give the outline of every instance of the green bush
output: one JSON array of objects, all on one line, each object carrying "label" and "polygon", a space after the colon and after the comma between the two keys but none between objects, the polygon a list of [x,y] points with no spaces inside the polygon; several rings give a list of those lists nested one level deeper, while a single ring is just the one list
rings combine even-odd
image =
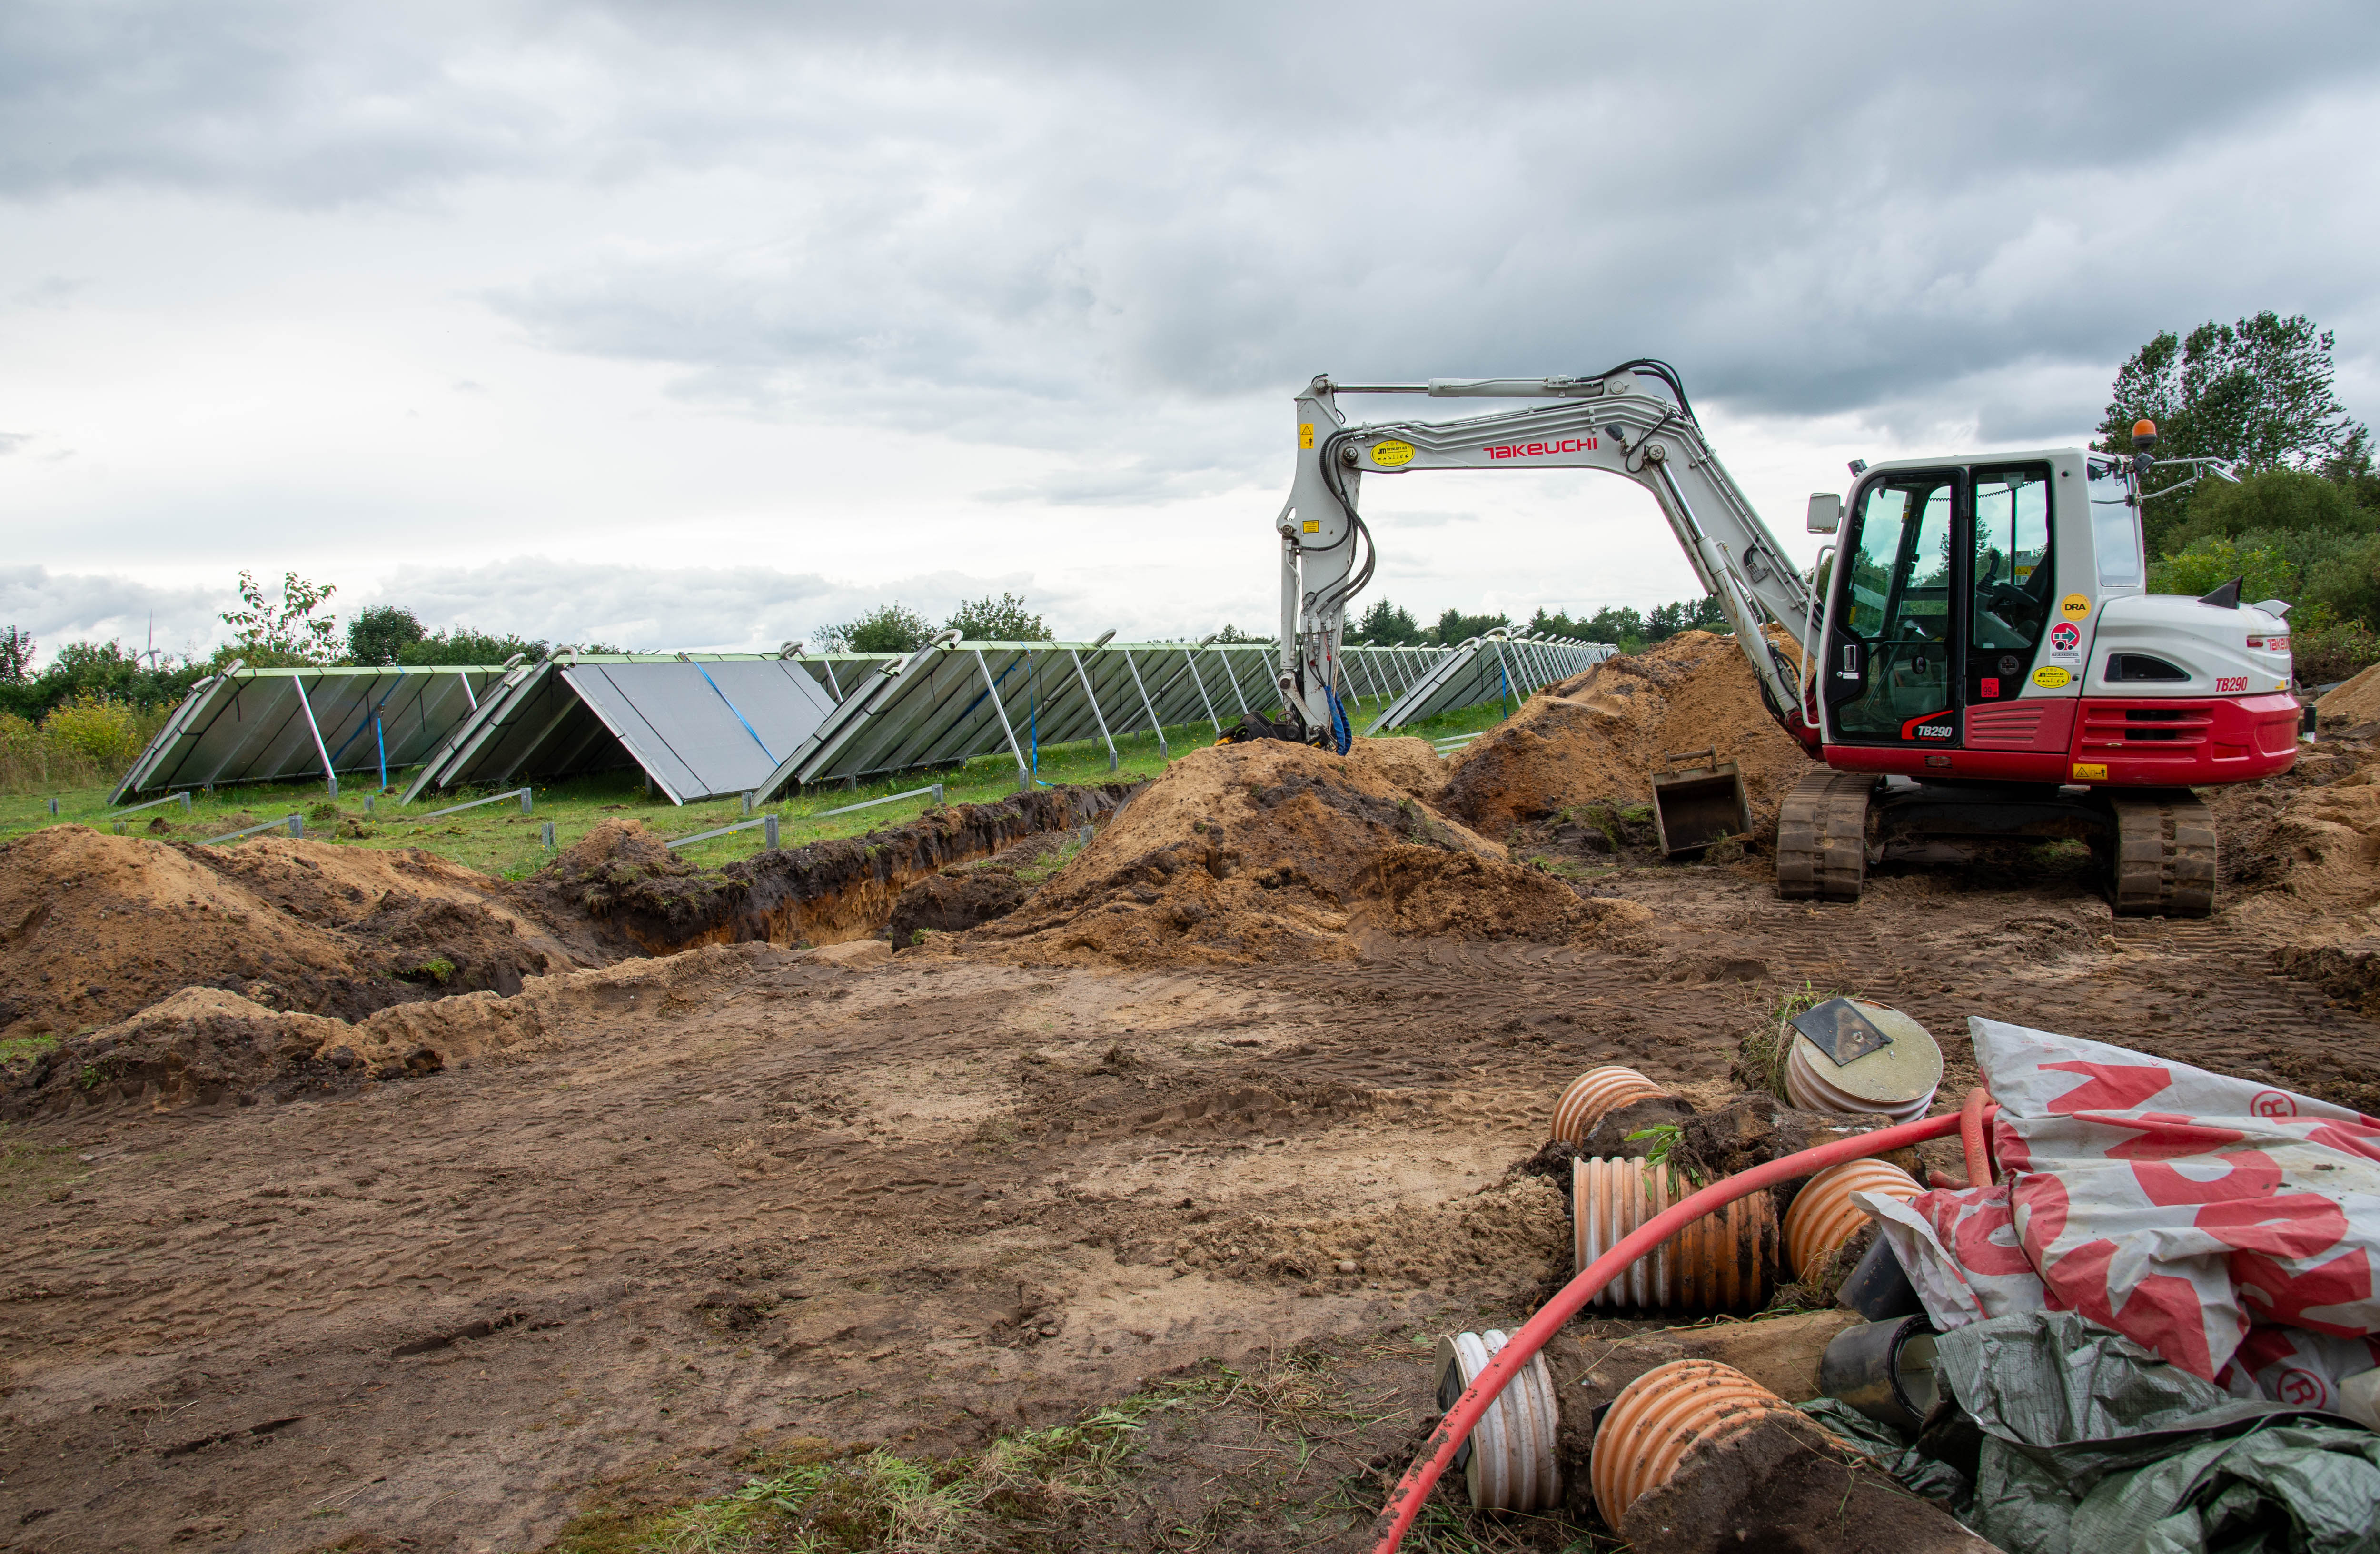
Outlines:
[{"label": "green bush", "polygon": [[42,735],[55,749],[103,771],[119,771],[129,764],[147,742],[141,721],[128,706],[103,697],[82,695],[52,711],[40,726]]}]

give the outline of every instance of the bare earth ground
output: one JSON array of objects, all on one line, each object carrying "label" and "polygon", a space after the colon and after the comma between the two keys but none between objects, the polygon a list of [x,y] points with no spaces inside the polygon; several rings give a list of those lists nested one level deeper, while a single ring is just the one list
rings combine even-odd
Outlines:
[{"label": "bare earth ground", "polygon": [[1760,864],[1622,871],[1597,883],[1650,906],[1654,924],[1626,945],[1368,939],[1352,961],[1138,972],[1010,965],[944,953],[852,972],[747,943],[617,969],[546,1039],[328,1099],[156,1113],[134,1104],[87,1107],[11,1128],[0,1221],[0,1548],[523,1549],[632,1521],[638,1509],[737,1484],[746,1452],[798,1436],[933,1456],[1169,1384],[1175,1404],[1148,1417],[1126,1492],[1092,1509],[1075,1535],[1087,1548],[1359,1548],[1378,1486],[1427,1416],[1426,1344],[1439,1330],[1519,1322],[1542,1281],[1566,1263],[1567,1231],[1550,1189],[1505,1170],[1536,1147],[1560,1085],[1606,1060],[1680,1081],[1717,1080],[1752,1013],[1786,982],[1860,991],[1910,1010],[1943,1040],[1952,1094],[1973,1078],[1962,1019],[1974,1013],[2100,1038],[2373,1107],[2374,1022],[2276,974],[2253,925],[2116,922],[2079,872],[2009,891],[1983,870],[1886,877],[1856,908],[1780,904]]}]

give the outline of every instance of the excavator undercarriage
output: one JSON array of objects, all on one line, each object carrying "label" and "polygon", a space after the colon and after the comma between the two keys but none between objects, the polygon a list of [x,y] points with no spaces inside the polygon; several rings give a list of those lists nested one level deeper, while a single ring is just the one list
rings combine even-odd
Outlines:
[{"label": "excavator undercarriage", "polygon": [[1860,898],[1868,867],[1887,861],[1966,864],[2005,850],[2065,840],[2082,841],[2091,848],[2115,911],[2121,916],[2205,917],[2213,910],[2216,873],[2216,826],[2211,809],[2188,789],[2095,790],[2078,794],[2007,784],[1950,784],[1828,771],[1808,773],[1779,807],[1776,863],[1779,895],[1786,899],[1851,902]]}]

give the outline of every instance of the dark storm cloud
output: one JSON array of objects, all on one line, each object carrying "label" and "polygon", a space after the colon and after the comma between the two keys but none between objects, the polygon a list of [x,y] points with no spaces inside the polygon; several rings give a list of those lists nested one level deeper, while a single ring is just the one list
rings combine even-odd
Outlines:
[{"label": "dark storm cloud", "polygon": [[[631,230],[490,300],[552,349],[672,366],[680,395],[758,410],[882,419],[990,442],[1081,450],[1094,464],[1048,498],[1099,501],[1156,465],[1184,492],[1229,482],[1247,438],[1269,438],[1285,392],[1318,369],[1354,377],[1590,370],[1638,352],[1675,358],[1704,398],[1759,413],[1854,412],[1884,424],[1952,420],[2045,435],[2092,416],[2114,363],[2155,329],[2270,306],[2369,317],[2370,207],[2351,170],[2306,158],[2321,113],[2367,105],[2380,47],[2380,13],[2367,3],[2232,7],[1599,6],[795,6],[711,4],[347,8],[267,5],[15,7],[0,24],[0,188],[29,195],[130,182],[220,189],[278,203],[433,198],[475,179],[558,180],[622,189],[693,172],[718,178],[739,220]],[[1178,434],[1170,451],[1145,448],[1158,410]]]}]

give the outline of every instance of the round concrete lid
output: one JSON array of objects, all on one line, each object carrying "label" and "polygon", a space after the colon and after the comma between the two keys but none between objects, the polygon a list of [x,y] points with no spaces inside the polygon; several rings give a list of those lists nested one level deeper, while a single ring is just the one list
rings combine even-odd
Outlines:
[{"label": "round concrete lid", "polygon": [[1902,1012],[1856,998],[1850,1001],[1859,1013],[1892,1039],[1890,1044],[1838,1067],[1822,1048],[1797,1032],[1793,1043],[1811,1071],[1845,1094],[1860,1100],[1903,1105],[1931,1092],[1940,1084],[1944,1063],[1937,1045],[1922,1025]]}]

